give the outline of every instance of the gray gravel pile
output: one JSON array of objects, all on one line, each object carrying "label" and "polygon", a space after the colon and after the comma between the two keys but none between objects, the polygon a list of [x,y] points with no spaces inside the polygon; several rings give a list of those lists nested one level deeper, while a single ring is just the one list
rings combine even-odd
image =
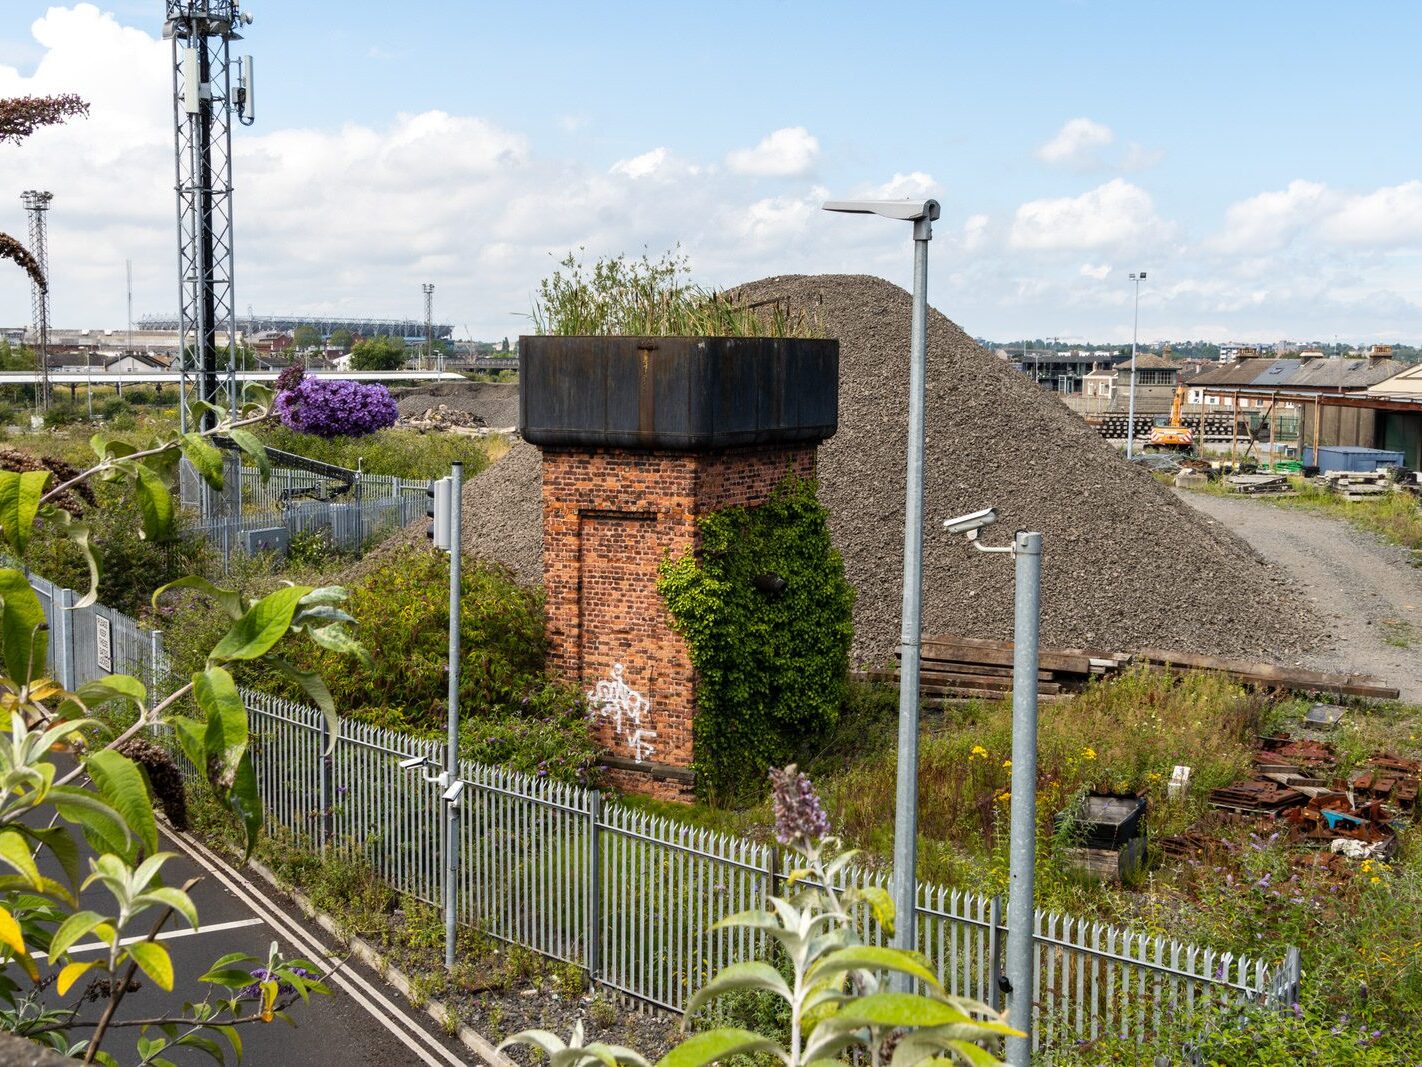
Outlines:
[{"label": "gray gravel pile", "polygon": [[518,383],[456,382],[442,382],[394,392],[400,416],[418,417],[428,410],[442,406],[452,411],[466,412],[482,419],[485,426],[496,428],[515,427],[518,423]]},{"label": "gray gravel pile", "polygon": [[[464,485],[461,539],[466,552],[506,565],[520,582],[531,585],[542,582],[542,477],[541,454],[536,447],[516,439],[508,452]],[[427,551],[430,543],[426,533],[430,521],[423,517],[398,532],[342,575],[343,582],[351,585],[380,566],[412,550]]]},{"label": "gray gravel pile", "polygon": [[[941,529],[943,519],[995,504],[1000,521],[982,535],[986,544],[1005,544],[1019,527],[1044,533],[1042,641],[1048,644],[1129,650],[1150,646],[1217,654],[1257,654],[1287,660],[1319,642],[1321,627],[1285,577],[1234,535],[1209,524],[1138,466],[1132,466],[1066,408],[978,345],[950,320],[930,308],[926,401],[924,631],[991,638],[1011,638],[1013,596],[1011,559],[982,553]],[[889,282],[868,276],[779,276],[744,285],[736,293],[752,301],[779,299],[813,317],[841,343],[839,431],[820,452],[821,496],[831,512],[833,532],[857,591],[855,655],[869,662],[888,660],[897,646],[900,625],[910,294]]]},{"label": "gray gravel pile", "polygon": [[[1130,465],[1077,416],[979,346],[948,318],[930,311],[926,423],[924,632],[1010,639],[1013,595],[1011,559],[975,552],[964,539],[943,533],[941,520],[993,504],[1001,519],[983,535],[987,544],[1005,544],[1018,527],[1041,530],[1045,538],[1042,641],[1049,644],[1125,651],[1151,646],[1203,653],[1257,655],[1288,662],[1321,642],[1322,628],[1284,574],[1219,525],[1209,524],[1137,465]],[[909,293],[874,277],[826,275],[773,277],[741,287],[737,293],[754,301],[777,299],[803,310],[841,342],[840,429],[820,452],[821,496],[831,511],[833,532],[857,594],[855,656],[868,664],[889,661],[898,642],[901,602]],[[466,548],[507,564],[523,581],[541,581],[541,477],[538,450],[522,442],[467,486],[465,498]]]}]

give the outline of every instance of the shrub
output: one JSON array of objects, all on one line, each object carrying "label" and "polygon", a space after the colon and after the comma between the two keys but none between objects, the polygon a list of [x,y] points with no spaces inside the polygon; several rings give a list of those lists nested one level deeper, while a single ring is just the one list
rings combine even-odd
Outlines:
[{"label": "shrub", "polygon": [[261,437],[265,445],[350,469],[360,466],[366,473],[415,479],[438,478],[448,474],[452,461],[459,460],[464,463],[464,476],[467,481],[488,465],[488,441],[454,434],[421,434],[412,430],[393,428],[358,437],[323,437],[295,431],[279,424],[270,424],[262,428]]},{"label": "shrub", "polygon": [[[717,804],[737,801],[764,782],[767,767],[788,762],[800,747],[813,742],[833,725],[846,692],[852,625],[853,591],[844,575],[843,560],[831,544],[825,509],[817,501],[813,484],[789,476],[767,503],[755,508],[729,508],[701,520],[701,552],[664,565],[658,585],[679,630],[686,636],[697,677],[698,714],[693,728],[698,790]],[[784,584],[778,591],[759,587],[767,580]]]},{"label": "shrub", "polygon": [[398,409],[387,388],[381,385],[366,385],[346,380],[304,379],[295,388],[278,395],[276,408],[283,425],[301,432],[323,437],[362,436],[394,425],[398,417]]},{"label": "shrub", "polygon": [[87,411],[76,403],[65,401],[63,402],[53,402],[42,418],[46,428],[55,428],[74,424],[87,420]]},{"label": "shrub", "polygon": [[110,420],[130,413],[130,402],[122,397],[112,397],[104,400],[98,408],[98,413],[104,420]]}]

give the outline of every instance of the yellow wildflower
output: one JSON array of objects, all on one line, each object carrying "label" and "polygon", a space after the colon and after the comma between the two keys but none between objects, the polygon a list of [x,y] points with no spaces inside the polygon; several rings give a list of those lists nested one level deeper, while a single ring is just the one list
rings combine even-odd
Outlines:
[{"label": "yellow wildflower", "polygon": [[1006,769],[1010,769],[1012,765],[1012,762],[1009,758],[1003,761],[1002,767]]},{"label": "yellow wildflower", "polygon": [[986,749],[980,745],[974,745],[970,752],[970,759],[977,758],[987,759],[988,753]]},{"label": "yellow wildflower", "polygon": [[999,802],[1005,803],[1010,801],[1011,795],[1010,791],[1005,791],[997,795],[996,800]]},{"label": "yellow wildflower", "polygon": [[1082,757],[1088,760],[1093,760],[1097,758],[1097,754],[1093,747],[1088,747],[1083,750]]},{"label": "yellow wildflower", "polygon": [[1370,884],[1378,884],[1381,880],[1380,876],[1375,875],[1370,878]]}]

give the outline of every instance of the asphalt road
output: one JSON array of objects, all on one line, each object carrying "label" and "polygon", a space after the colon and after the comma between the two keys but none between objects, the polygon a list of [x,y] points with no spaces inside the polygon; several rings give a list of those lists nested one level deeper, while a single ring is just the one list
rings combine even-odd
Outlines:
[{"label": "asphalt road", "polygon": [[[164,884],[179,886],[192,877],[202,878],[190,892],[202,923],[194,933],[176,916],[160,936],[172,957],[177,979],[171,995],[144,980],[142,988],[127,995],[120,1009],[119,1021],[151,1018],[181,1009],[184,1000],[200,998],[203,987],[194,980],[224,954],[243,951],[264,961],[274,940],[286,956],[306,958],[323,970],[335,962],[328,935],[303,921],[297,908],[265,886],[259,886],[210,851],[185,836],[165,833],[162,848],[179,853],[164,866]],[[243,1063],[261,1067],[338,1067],[417,1065],[445,1067],[479,1061],[462,1046],[437,1031],[428,1016],[409,1010],[372,972],[352,959],[346,961],[328,982],[333,995],[312,998],[310,1005],[297,1004],[290,1010],[295,1029],[280,1021],[240,1026],[244,1049]],[[105,1040],[105,1047],[123,1063],[132,1062],[138,1028],[123,1028]],[[102,911],[111,911],[112,897],[95,886],[85,893],[80,903]],[[166,1056],[183,1067],[214,1062],[198,1050],[179,1050]],[[150,920],[146,914],[132,924],[131,934],[144,931]],[[82,980],[64,1001],[68,1007],[84,984]],[[97,1019],[101,1005],[93,1005],[82,1014]],[[93,953],[103,947],[86,938]],[[85,951],[71,951],[76,959],[85,959]],[[52,988],[48,996],[58,1002]]]}]

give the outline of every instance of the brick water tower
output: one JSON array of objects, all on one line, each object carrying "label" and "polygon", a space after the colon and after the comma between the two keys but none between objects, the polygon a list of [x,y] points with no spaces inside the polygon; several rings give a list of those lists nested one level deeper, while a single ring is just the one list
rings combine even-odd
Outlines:
[{"label": "brick water tower", "polygon": [[696,679],[687,648],[657,590],[659,566],[699,548],[698,519],[722,508],[763,504],[788,473],[814,478],[817,446],[837,429],[838,341],[799,338],[589,337],[532,336],[520,338],[520,434],[542,450],[544,574],[552,661],[558,673],[587,692],[614,782],[621,787],[670,799],[691,795]]}]

